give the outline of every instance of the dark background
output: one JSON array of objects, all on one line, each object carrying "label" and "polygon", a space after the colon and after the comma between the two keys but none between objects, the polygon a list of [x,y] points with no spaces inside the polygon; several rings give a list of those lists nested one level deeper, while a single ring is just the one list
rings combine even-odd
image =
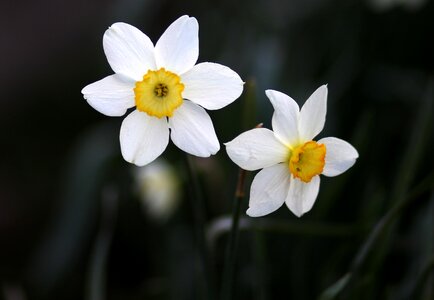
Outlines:
[{"label": "dark background", "polygon": [[[197,255],[198,247],[193,211],[196,204],[191,200],[183,153],[171,143],[162,156],[173,165],[182,182],[181,203],[167,222],[156,222],[144,213],[133,183],[134,167],[121,159],[118,136],[122,118],[109,118],[98,113],[87,104],[80,92],[84,86],[112,73],[102,49],[102,34],[113,22],[122,21],[138,27],[155,43],[170,23],[183,14],[197,17],[199,24],[200,61],[218,62],[235,70],[248,83],[241,98],[222,110],[210,112],[220,142],[225,142],[260,122],[269,128],[273,109],[263,93],[268,87],[287,93],[301,104],[320,85],[328,83],[329,91],[327,123],[321,136],[335,136],[347,140],[358,149],[360,156],[355,166],[337,178],[323,178],[319,197],[311,212],[298,219],[285,207],[266,217],[248,220],[244,213],[249,199],[243,199],[242,216],[248,221],[240,236],[235,299],[315,299],[348,271],[354,258],[376,224],[402,200],[408,205],[394,213],[391,224],[373,247],[356,280],[341,293],[341,299],[432,299],[434,236],[433,152],[434,46],[434,1],[379,0],[207,1],[130,0],[124,1],[7,1],[0,2],[0,127],[1,133],[0,162],[0,297],[8,300],[47,299],[200,299],[219,292],[227,234],[223,233],[209,248],[210,267],[205,276]],[[230,214],[238,169],[228,158],[223,149],[213,158],[195,160],[205,203],[207,229],[217,218]],[[246,191],[253,176],[249,173]],[[204,278],[212,283],[206,288]]]}]

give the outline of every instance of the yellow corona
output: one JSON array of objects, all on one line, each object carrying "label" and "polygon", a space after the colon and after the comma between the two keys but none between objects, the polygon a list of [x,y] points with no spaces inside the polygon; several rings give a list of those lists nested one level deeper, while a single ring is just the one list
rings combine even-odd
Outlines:
[{"label": "yellow corona", "polygon": [[149,115],[160,118],[165,117],[171,117],[176,108],[178,108],[183,102],[182,93],[184,89],[184,85],[181,81],[180,77],[174,73],[167,71],[163,68],[156,71],[149,70],[143,77],[143,81],[137,81],[134,89],[136,106],[139,111],[145,112]]},{"label": "yellow corona", "polygon": [[294,177],[298,178],[302,181],[306,183],[311,181],[312,177],[321,174],[324,168],[325,162],[326,148],[324,144],[319,144],[314,141],[309,141],[299,146],[294,148],[291,153],[289,161],[289,168]]}]

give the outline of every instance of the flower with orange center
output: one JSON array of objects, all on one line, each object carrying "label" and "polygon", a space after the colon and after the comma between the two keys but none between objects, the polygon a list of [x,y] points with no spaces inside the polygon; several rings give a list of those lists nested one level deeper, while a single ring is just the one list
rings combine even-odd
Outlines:
[{"label": "flower with orange center", "polygon": [[326,148],[324,144],[319,144],[314,141],[309,141],[297,147],[292,151],[291,156],[289,160],[289,167],[290,171],[295,178],[298,178],[302,181],[306,183],[310,182],[313,177],[322,173],[325,163]]},{"label": "flower with orange center", "polygon": [[205,109],[214,110],[219,109],[235,101],[242,93],[243,83],[238,74],[223,65],[208,62],[196,64],[199,52],[198,43],[198,24],[195,18],[183,15],[169,26],[154,46],[149,37],[133,26],[123,23],[114,23],[105,33],[103,39],[104,50],[109,63],[115,74],[106,77],[83,88],[82,93],[87,102],[96,110],[108,116],[123,116],[129,108],[137,107],[123,120],[120,131],[120,146],[124,159],[139,166],[143,166],[155,160],[166,148],[170,138],[177,147],[196,156],[207,157],[216,153],[221,148],[211,120]]},{"label": "flower with orange center", "polygon": [[317,141],[312,140],[322,131],[325,122],[327,95],[327,86],[323,85],[312,94],[300,110],[298,104],[290,97],[280,92],[267,89],[266,94],[274,108],[272,123],[273,131],[263,128],[257,128],[243,133],[230,142],[226,143],[226,149],[229,156],[237,165],[246,170],[255,170],[262,169],[255,177],[251,186],[248,215],[254,217],[263,216],[273,212],[285,203],[294,214],[299,217],[311,209],[319,192],[320,179],[319,175],[334,176],[341,174],[351,167],[359,156],[356,149],[345,141],[333,137],[323,138]]}]

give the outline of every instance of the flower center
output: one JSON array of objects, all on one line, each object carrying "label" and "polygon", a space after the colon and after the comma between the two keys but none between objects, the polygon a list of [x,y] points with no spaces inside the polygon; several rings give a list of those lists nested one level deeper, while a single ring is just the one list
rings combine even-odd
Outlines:
[{"label": "flower center", "polygon": [[154,91],[155,96],[160,97],[166,97],[168,93],[169,89],[168,89],[167,85],[163,84],[164,83],[160,83],[155,86]]},{"label": "flower center", "polygon": [[289,168],[294,177],[298,178],[305,183],[310,182],[313,177],[322,173],[325,163],[326,148],[324,144],[319,144],[314,141],[309,141],[295,148],[292,152],[289,161]]},{"label": "flower center", "polygon": [[143,76],[143,81],[137,81],[134,89],[136,106],[138,110],[159,118],[172,116],[175,109],[179,107],[183,102],[182,93],[184,89],[184,85],[180,80],[179,76],[162,68],[154,72],[150,70]]}]

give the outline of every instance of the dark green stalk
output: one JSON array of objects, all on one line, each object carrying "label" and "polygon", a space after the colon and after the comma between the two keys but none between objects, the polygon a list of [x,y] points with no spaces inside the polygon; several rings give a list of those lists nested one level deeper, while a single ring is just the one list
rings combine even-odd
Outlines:
[{"label": "dark green stalk", "polygon": [[226,250],[226,257],[224,266],[221,299],[225,299],[227,300],[232,299],[233,293],[233,286],[235,279],[235,272],[237,252],[237,248],[239,232],[239,225],[240,215],[242,200],[244,197],[244,186],[246,171],[240,168],[239,172],[237,185],[233,203],[232,224],[228,242]]}]

